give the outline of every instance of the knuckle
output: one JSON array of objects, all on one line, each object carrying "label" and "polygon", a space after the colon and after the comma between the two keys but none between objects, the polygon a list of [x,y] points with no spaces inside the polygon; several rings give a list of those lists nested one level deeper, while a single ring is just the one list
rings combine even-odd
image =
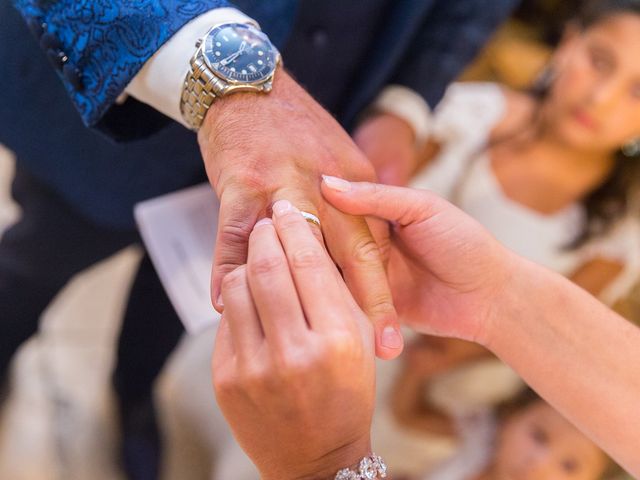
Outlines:
[{"label": "knuckle", "polygon": [[355,332],[344,331],[346,332],[336,332],[325,342],[321,358],[330,363],[327,367],[335,365],[342,366],[351,359],[360,357],[363,351],[362,344],[358,340]]},{"label": "knuckle", "polygon": [[222,245],[245,245],[248,241],[251,232],[253,228],[253,224],[248,220],[229,220],[219,228],[219,243]]},{"label": "knuckle", "polygon": [[268,176],[264,170],[265,159],[256,157],[248,154],[240,154],[236,151],[233,162],[229,162],[223,173],[224,179],[224,191],[228,188],[235,191],[239,190],[243,192],[248,196],[258,197],[265,194],[268,187]]},{"label": "knuckle", "polygon": [[370,191],[370,197],[372,202],[376,207],[382,204],[386,200],[385,196],[386,188],[387,187],[375,182],[369,185]]},{"label": "knuckle", "polygon": [[272,369],[256,369],[247,373],[245,379],[246,385],[245,390],[255,398],[260,399],[264,393],[276,393],[282,391],[283,385],[281,372],[276,371]]},{"label": "knuckle", "polygon": [[391,318],[396,316],[396,311],[393,303],[390,294],[384,293],[369,299],[365,307],[366,308],[366,312],[369,316],[377,318]]},{"label": "knuckle", "polygon": [[245,188],[251,190],[255,194],[259,192],[265,192],[268,187],[268,183],[266,179],[264,171],[260,171],[254,168],[250,168],[244,170],[235,176],[234,181]]},{"label": "knuckle", "polygon": [[242,384],[246,390],[251,390],[262,389],[270,384],[272,377],[269,373],[269,369],[265,366],[254,362],[248,362],[241,368],[240,377]]},{"label": "knuckle", "polygon": [[368,265],[382,262],[382,254],[378,245],[370,235],[359,237],[353,244],[352,251],[352,258],[355,263]]},{"label": "knuckle", "polygon": [[392,244],[390,236],[387,235],[377,240],[380,256],[384,259],[388,259],[392,248]]},{"label": "knuckle", "polygon": [[246,281],[246,272],[245,268],[241,267],[230,272],[223,278],[221,287],[223,291],[227,291],[245,287],[247,282]]},{"label": "knuckle", "polygon": [[251,260],[248,266],[249,274],[252,276],[261,276],[281,272],[285,267],[285,262],[283,258],[279,256],[262,256]]},{"label": "knuckle", "polygon": [[304,378],[316,369],[317,359],[312,353],[307,350],[303,352],[293,347],[276,352],[274,361],[277,366],[278,373],[283,381],[290,382],[300,378]]},{"label": "knuckle", "polygon": [[293,229],[297,229],[304,219],[300,213],[290,210],[279,217],[278,224],[278,229],[282,231],[288,231]]},{"label": "knuckle", "polygon": [[303,270],[308,269],[318,269],[323,265],[324,257],[324,253],[320,249],[310,248],[294,251],[291,258],[292,268]]},{"label": "knuckle", "polygon": [[239,389],[238,378],[221,371],[214,372],[213,381],[213,386],[217,397],[222,400],[233,398],[237,393]]}]

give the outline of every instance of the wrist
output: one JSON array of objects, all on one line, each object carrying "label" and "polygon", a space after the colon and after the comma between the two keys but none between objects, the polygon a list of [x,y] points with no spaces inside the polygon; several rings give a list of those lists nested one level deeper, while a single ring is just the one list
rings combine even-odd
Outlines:
[{"label": "wrist", "polygon": [[338,472],[345,468],[357,469],[359,463],[362,459],[372,454],[370,438],[368,435],[366,438],[340,447],[329,453],[322,456],[315,460],[308,461],[301,465],[290,465],[286,470],[282,469],[276,469],[273,474],[262,474],[262,480],[334,480]]},{"label": "wrist", "polygon": [[535,320],[535,310],[533,310],[538,304],[539,291],[538,287],[544,285],[548,288],[549,277],[543,268],[507,250],[504,257],[505,267],[504,279],[500,287],[496,289],[494,297],[488,301],[492,307],[489,317],[480,330],[479,334],[475,341],[501,358],[506,346],[510,345],[513,340],[514,332],[522,331],[522,324]]},{"label": "wrist", "polygon": [[249,125],[255,127],[255,122],[265,115],[265,106],[279,104],[292,111],[297,108],[297,103],[293,98],[296,94],[296,89],[302,89],[282,67],[278,67],[273,82],[272,89],[268,94],[249,91],[237,92],[217,99],[213,103],[204,117],[203,123],[197,134],[198,141],[201,148],[215,141],[215,150],[224,151],[226,147],[235,148],[241,146],[236,142],[228,140],[233,132],[239,133],[246,142],[247,129]]}]

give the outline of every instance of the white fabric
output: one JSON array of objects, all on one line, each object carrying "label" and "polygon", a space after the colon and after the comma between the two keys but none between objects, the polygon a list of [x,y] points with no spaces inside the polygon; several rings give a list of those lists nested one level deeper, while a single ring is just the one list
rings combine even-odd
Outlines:
[{"label": "white fabric", "polygon": [[457,418],[457,423],[461,439],[460,445],[455,455],[450,458],[421,478],[425,480],[474,480],[490,466],[493,459],[495,442],[498,432],[498,422],[493,412],[487,409],[482,409]]},{"label": "white fabric", "polygon": [[217,327],[213,327],[196,335],[185,335],[169,359],[156,388],[155,399],[159,408],[162,429],[165,434],[164,457],[162,477],[165,480],[199,480],[206,478],[213,480],[259,480],[260,476],[255,467],[234,439],[230,428],[218,406],[212,383],[210,364]]},{"label": "white fabric", "polygon": [[[388,465],[392,478],[404,475],[414,478],[439,463],[447,459],[455,452],[457,442],[453,439],[412,430],[398,423],[392,408],[393,391],[397,386],[397,378],[403,367],[404,360],[402,357],[393,361],[376,360],[376,406],[371,429],[373,450],[384,458]],[[404,329],[403,334],[407,342],[414,337],[416,333]]]},{"label": "white fabric", "polygon": [[493,357],[469,363],[437,377],[431,383],[425,395],[435,407],[452,415],[464,417],[467,413],[480,409],[489,409],[508,398],[513,398],[521,391],[524,385],[518,374],[509,367]]},{"label": "white fabric", "polygon": [[601,295],[601,299],[609,304],[626,294],[637,279],[640,271],[640,223],[631,217],[621,222],[606,237],[596,239],[577,251],[563,248],[575,238],[584,222],[585,214],[582,205],[574,204],[552,215],[542,214],[507,198],[492,170],[490,159],[484,151],[492,129],[503,117],[505,110],[505,95],[498,85],[486,83],[459,83],[451,86],[430,120],[431,135],[442,143],[441,152],[435,160],[414,178],[411,186],[432,190],[450,200],[481,223],[501,242],[516,253],[562,274],[569,275],[590,260],[597,258],[610,259],[624,264],[624,270]]},{"label": "white fabric", "polygon": [[140,101],[147,104],[176,121],[186,126],[181,114],[179,106],[184,81],[189,68],[189,63],[196,50],[195,42],[204,36],[211,27],[217,24],[236,22],[241,23],[250,23],[258,27],[258,23],[235,8],[217,8],[209,11],[197,17],[185,25],[164,44],[146,63],[126,88],[125,92]]},{"label": "white fabric", "polygon": [[410,88],[398,85],[390,85],[384,89],[374,102],[373,106],[376,110],[388,113],[397,116],[409,124],[413,130],[418,148],[424,144],[428,138],[430,133],[430,119],[431,115],[429,106],[422,96]]}]

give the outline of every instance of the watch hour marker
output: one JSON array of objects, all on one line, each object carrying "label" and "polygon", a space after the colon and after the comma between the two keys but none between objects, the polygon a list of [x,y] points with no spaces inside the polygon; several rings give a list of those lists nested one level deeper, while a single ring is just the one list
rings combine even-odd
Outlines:
[{"label": "watch hour marker", "polygon": [[260,50],[259,52],[258,50],[258,55],[261,56],[265,55],[264,54],[264,52]]},{"label": "watch hour marker", "polygon": [[250,64],[249,63],[248,68],[250,71],[255,73],[257,70],[257,69],[254,64]]},{"label": "watch hour marker", "polygon": [[215,54],[217,56],[221,56],[221,52],[220,51],[216,51]]},{"label": "watch hour marker", "polygon": [[247,73],[247,70],[245,69],[244,69],[240,72],[244,75],[248,74]]},{"label": "watch hour marker", "polygon": [[216,42],[216,46],[219,47],[223,46],[222,45],[221,42]]},{"label": "watch hour marker", "polygon": [[265,63],[261,60],[259,60],[257,61],[258,65],[262,65]]}]

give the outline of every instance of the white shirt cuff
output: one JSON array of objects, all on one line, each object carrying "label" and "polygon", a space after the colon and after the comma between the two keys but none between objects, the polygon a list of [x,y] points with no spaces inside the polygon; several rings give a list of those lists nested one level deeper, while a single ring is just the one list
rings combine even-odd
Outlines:
[{"label": "white shirt cuff", "polygon": [[379,111],[397,116],[407,122],[412,128],[414,132],[417,146],[421,146],[427,141],[430,134],[431,120],[432,116],[430,107],[421,95],[410,88],[398,85],[390,85],[385,88],[373,103],[373,108]]},{"label": "white shirt cuff", "polygon": [[181,114],[179,106],[184,81],[189,68],[189,63],[196,50],[195,44],[197,40],[203,37],[212,26],[223,23],[249,23],[259,27],[256,21],[234,8],[218,8],[209,11],[197,17],[185,25],[166,42],[146,63],[126,88],[125,92],[140,101],[147,104],[176,121],[186,126]]}]

